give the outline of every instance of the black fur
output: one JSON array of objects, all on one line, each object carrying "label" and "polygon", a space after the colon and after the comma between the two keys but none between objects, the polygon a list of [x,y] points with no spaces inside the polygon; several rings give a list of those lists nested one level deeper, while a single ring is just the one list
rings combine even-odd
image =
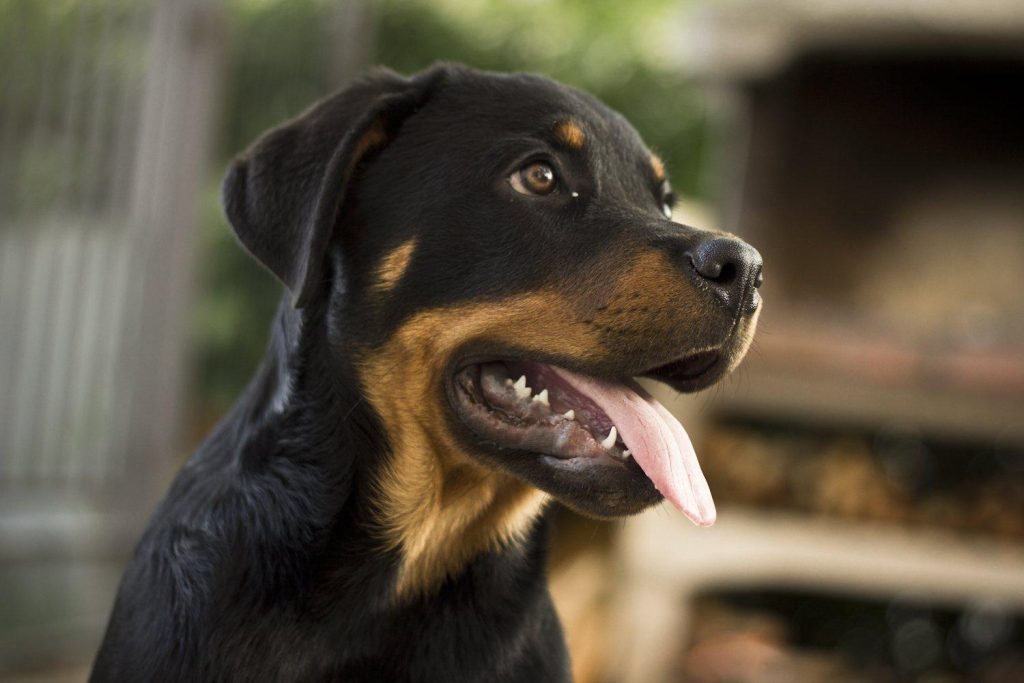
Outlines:
[{"label": "black fur", "polygon": [[[545,519],[539,519],[526,541],[480,555],[429,595],[397,603],[392,595],[399,556],[380,544],[371,478],[390,454],[381,420],[365,399],[354,358],[358,350],[376,348],[415,311],[532,290],[541,282],[578,290],[588,285],[571,274],[588,270],[599,280],[635,242],[681,254],[705,234],[664,221],[644,146],[628,124],[590,97],[534,76],[489,74],[445,65],[409,79],[379,71],[263,137],[230,171],[223,187],[226,213],[242,244],[291,291],[280,307],[265,360],[239,402],[184,467],[149,524],[123,579],[91,681],[564,681],[570,679],[567,651],[545,582]],[[565,168],[586,196],[578,201],[554,197],[548,208],[499,200],[506,176],[537,146],[527,135],[569,114],[589,122],[595,140]],[[411,237],[419,238],[415,259],[385,305],[373,298],[370,283],[381,256]],[[599,370],[620,375],[667,360],[650,349],[637,348],[634,357],[612,358]],[[695,346],[714,336],[739,314],[723,309],[692,328]]]}]

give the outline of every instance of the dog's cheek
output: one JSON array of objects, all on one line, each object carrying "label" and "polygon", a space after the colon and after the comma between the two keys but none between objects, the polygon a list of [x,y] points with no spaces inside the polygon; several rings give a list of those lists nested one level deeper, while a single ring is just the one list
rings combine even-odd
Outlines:
[{"label": "dog's cheek", "polygon": [[607,354],[597,333],[581,321],[571,302],[559,293],[536,292],[497,301],[472,303],[422,311],[411,316],[381,346],[358,356],[357,366],[364,393],[382,421],[391,452],[374,479],[375,504],[385,544],[399,551],[402,559],[396,590],[400,598],[427,590],[478,553],[523,537],[549,497],[519,479],[479,464],[451,432],[445,388],[452,355],[469,340],[482,339],[548,354],[569,354],[591,363]]}]

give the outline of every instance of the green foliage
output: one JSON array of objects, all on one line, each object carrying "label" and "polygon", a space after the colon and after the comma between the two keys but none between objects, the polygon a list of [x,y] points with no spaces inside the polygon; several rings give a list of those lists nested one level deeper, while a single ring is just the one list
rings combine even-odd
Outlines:
[{"label": "green foliage", "polygon": [[228,37],[224,91],[223,127],[220,140],[221,156],[229,157],[239,153],[267,129],[298,113],[334,89],[330,73],[332,55],[330,27],[333,23],[334,6],[323,0],[279,0],[254,2],[250,0],[229,0]]},{"label": "green foliage", "polygon": [[142,81],[148,49],[145,31],[132,30],[146,14],[134,0],[106,0],[102,3],[79,0],[0,0],[0,226],[27,229],[43,215],[54,214],[103,216],[113,202],[117,155],[113,153],[120,123],[119,107],[126,92],[134,92]]}]

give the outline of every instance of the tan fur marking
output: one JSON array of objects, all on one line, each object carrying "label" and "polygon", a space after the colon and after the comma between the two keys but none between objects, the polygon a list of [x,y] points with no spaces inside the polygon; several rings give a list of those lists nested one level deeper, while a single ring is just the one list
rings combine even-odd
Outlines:
[{"label": "tan fur marking", "polygon": [[658,182],[663,182],[666,178],[666,174],[665,165],[662,159],[661,159],[656,153],[650,153],[650,164],[653,171],[654,175]]},{"label": "tan fur marking", "polygon": [[579,124],[571,120],[565,120],[556,125],[555,130],[555,136],[563,144],[572,149],[581,149],[585,142],[586,136]]},{"label": "tan fur marking", "polygon": [[408,267],[418,243],[416,238],[412,238],[403,243],[385,256],[378,267],[375,287],[382,292],[387,292],[394,288],[402,278]]},{"label": "tan fur marking", "polygon": [[460,345],[473,338],[506,338],[514,329],[516,343],[539,352],[570,354],[583,360],[607,353],[597,333],[580,319],[565,296],[551,292],[537,292],[500,301],[429,310],[415,315],[400,328],[384,346],[359,360],[359,369],[367,397],[383,420],[393,454],[386,469],[375,482],[379,518],[385,530],[383,542],[401,551],[403,560],[396,587],[396,596],[403,600],[433,589],[445,576],[454,574],[478,553],[521,540],[549,497],[519,479],[481,465],[464,451],[447,428],[447,401],[443,394],[447,363]]}]

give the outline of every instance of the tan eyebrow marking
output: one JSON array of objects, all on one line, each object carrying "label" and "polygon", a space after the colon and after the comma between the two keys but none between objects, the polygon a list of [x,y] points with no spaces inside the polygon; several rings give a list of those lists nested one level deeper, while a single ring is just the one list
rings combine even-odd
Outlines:
[{"label": "tan eyebrow marking", "polygon": [[656,179],[660,182],[664,181],[666,178],[665,166],[663,160],[656,154],[652,152],[650,155],[650,164]]},{"label": "tan eyebrow marking", "polygon": [[417,245],[417,238],[411,238],[396,248],[383,258],[377,270],[376,288],[382,291],[387,291],[395,287],[407,269]]},{"label": "tan eyebrow marking", "polygon": [[555,135],[558,141],[572,149],[581,149],[585,142],[586,136],[579,124],[570,119],[558,123],[555,128]]}]

